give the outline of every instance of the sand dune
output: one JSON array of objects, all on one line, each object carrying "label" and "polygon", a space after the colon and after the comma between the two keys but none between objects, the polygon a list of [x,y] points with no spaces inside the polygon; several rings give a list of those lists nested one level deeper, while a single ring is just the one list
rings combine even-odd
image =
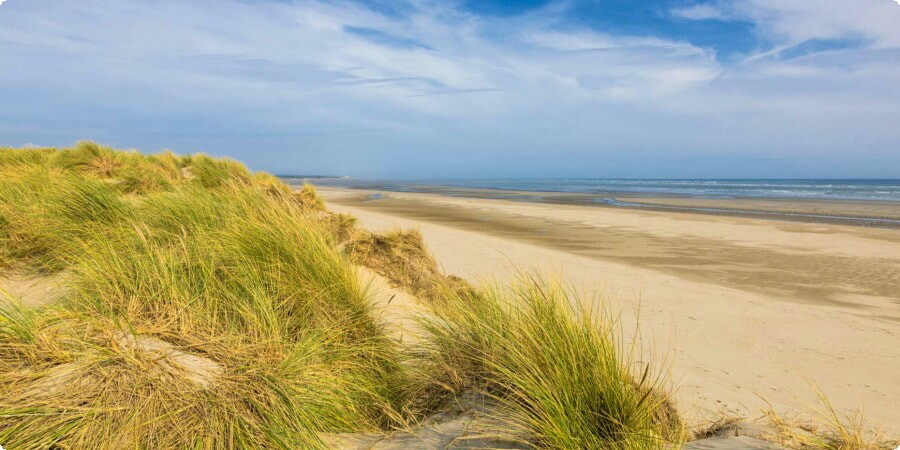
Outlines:
[{"label": "sand dune", "polygon": [[471,280],[490,278],[508,280],[517,268],[561,271],[569,282],[586,294],[597,293],[623,312],[622,324],[628,336],[635,336],[636,315],[640,315],[640,331],[644,348],[670,357],[680,407],[697,422],[722,414],[756,416],[766,400],[782,411],[810,411],[816,404],[809,382],[817,383],[840,410],[863,408],[867,417],[893,436],[900,435],[900,350],[900,231],[719,216],[447,197],[425,194],[387,193],[373,201],[366,192],[321,188],[332,210],[355,214],[365,226],[376,229],[399,226],[419,228],[444,270]]}]

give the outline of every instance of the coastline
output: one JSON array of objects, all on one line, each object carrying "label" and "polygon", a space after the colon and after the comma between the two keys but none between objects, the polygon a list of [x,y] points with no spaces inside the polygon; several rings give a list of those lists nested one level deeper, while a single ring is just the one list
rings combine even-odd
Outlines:
[{"label": "coastline", "polygon": [[840,410],[864,408],[868,416],[890,433],[899,433],[900,416],[891,400],[900,397],[900,363],[894,346],[900,334],[900,241],[897,230],[642,209],[602,208],[574,205],[318,187],[331,209],[355,215],[366,228],[381,229],[399,226],[419,229],[444,270],[472,281],[508,280],[520,269],[553,270],[566,275],[566,281],[587,294],[597,293],[622,313],[622,329],[630,334],[640,316],[642,343],[670,358],[673,383],[679,386],[677,399],[691,419],[708,421],[723,412],[756,418],[765,399],[781,410],[808,410],[816,401],[807,380],[816,382]]},{"label": "coastline", "polygon": [[373,193],[383,192],[433,194],[451,197],[505,200],[547,204],[574,205],[623,209],[640,209],[780,220],[887,228],[900,228],[900,201],[811,198],[763,197],[708,198],[673,194],[653,194],[624,191],[601,191],[588,193],[459,187],[444,185],[424,184],[384,183],[361,181],[309,179],[296,178],[284,180],[296,186],[301,182],[313,183],[318,188],[345,189]]}]

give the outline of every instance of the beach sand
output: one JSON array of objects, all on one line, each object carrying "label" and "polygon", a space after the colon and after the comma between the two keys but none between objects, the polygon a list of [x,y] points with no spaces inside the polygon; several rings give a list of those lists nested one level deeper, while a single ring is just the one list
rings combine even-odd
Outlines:
[{"label": "beach sand", "polygon": [[892,439],[900,433],[900,230],[688,213],[452,197],[429,194],[375,192],[319,187],[331,210],[353,214],[368,228],[381,229],[399,226],[420,229],[428,245],[445,271],[476,282],[488,279],[510,281],[519,269],[558,273],[584,295],[596,295],[620,313],[627,342],[639,338],[634,331],[639,318],[640,343],[653,361],[668,359],[679,408],[696,423],[723,415],[756,418],[767,400],[780,412],[811,412],[818,408],[811,382],[817,384],[839,410],[863,409],[869,422],[880,425]]}]

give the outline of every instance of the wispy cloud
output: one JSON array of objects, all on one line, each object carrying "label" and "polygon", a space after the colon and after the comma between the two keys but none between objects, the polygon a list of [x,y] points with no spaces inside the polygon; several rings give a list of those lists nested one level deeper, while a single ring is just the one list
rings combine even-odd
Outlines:
[{"label": "wispy cloud", "polygon": [[467,89],[441,89],[421,92],[421,93],[410,95],[410,97],[420,97],[427,96],[446,95],[469,94],[475,94],[497,92],[504,92],[506,89],[492,88],[469,88]]},{"label": "wispy cloud", "polygon": [[694,5],[686,6],[674,8],[670,11],[673,16],[680,18],[692,20],[728,20],[729,16],[721,6],[716,4],[696,4]]}]

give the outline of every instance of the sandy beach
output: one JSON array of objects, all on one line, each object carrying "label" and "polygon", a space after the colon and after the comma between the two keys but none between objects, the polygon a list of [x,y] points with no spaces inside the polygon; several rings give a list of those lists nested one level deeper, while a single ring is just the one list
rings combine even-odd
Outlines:
[{"label": "sandy beach", "polygon": [[444,271],[474,281],[511,279],[517,268],[557,272],[584,295],[594,295],[622,314],[622,326],[631,341],[639,315],[641,346],[671,362],[671,379],[680,408],[697,423],[724,415],[756,417],[768,401],[780,412],[816,410],[817,405],[811,383],[818,384],[837,408],[847,410],[863,408],[866,418],[892,436],[900,435],[900,350],[900,230],[705,214],[521,202],[506,200],[452,197],[430,194],[379,192],[319,187],[331,210],[353,214],[369,229],[382,229],[399,226],[419,229]]}]

